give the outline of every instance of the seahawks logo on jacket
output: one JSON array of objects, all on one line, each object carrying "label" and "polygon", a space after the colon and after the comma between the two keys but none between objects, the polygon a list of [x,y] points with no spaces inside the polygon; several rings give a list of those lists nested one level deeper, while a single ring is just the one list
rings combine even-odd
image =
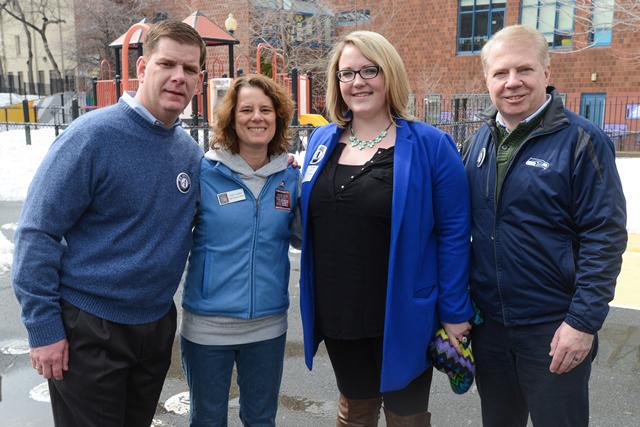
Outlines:
[{"label": "seahawks logo on jacket", "polygon": [[533,158],[528,159],[525,164],[528,166],[536,167],[538,168],[545,169],[545,170],[549,168],[550,164],[546,161],[541,159],[535,158],[531,157]]}]

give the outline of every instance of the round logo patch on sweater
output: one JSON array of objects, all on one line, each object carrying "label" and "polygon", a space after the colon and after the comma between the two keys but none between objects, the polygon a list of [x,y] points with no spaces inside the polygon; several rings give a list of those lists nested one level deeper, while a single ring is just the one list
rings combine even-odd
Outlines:
[{"label": "round logo patch on sweater", "polygon": [[177,175],[176,182],[177,187],[180,192],[184,194],[188,193],[191,187],[191,181],[190,177],[187,173],[183,172],[182,172]]}]

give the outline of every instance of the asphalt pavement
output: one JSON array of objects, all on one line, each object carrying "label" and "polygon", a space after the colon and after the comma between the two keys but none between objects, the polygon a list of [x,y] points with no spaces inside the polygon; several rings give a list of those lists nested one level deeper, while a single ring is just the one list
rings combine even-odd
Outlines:
[{"label": "asphalt pavement", "polygon": [[[613,307],[599,335],[600,343],[599,353],[593,365],[591,384],[591,426],[634,427],[639,425],[640,377],[640,310]],[[304,364],[299,306],[299,254],[290,252],[291,264],[289,327],[277,425],[285,427],[318,427],[335,425],[337,388],[328,357],[322,346],[315,359],[313,372],[309,372]],[[19,308],[10,285],[10,272],[0,272],[0,373],[2,377],[2,399],[0,403],[0,427],[53,427],[51,412],[42,378],[31,368],[26,341],[26,332],[21,323]],[[481,426],[479,400],[475,386],[464,395],[455,395],[451,390],[444,374],[435,371],[430,401],[433,426]],[[178,340],[175,341],[173,360],[157,409],[153,426],[188,427],[187,407],[184,393],[187,389],[180,364]],[[13,226],[18,220],[21,203],[0,202],[0,233],[11,240],[13,236]],[[241,426],[238,416],[238,390],[234,379],[230,395],[229,426]],[[180,301],[180,290],[176,296],[176,302]],[[379,425],[385,425],[382,418]]]}]

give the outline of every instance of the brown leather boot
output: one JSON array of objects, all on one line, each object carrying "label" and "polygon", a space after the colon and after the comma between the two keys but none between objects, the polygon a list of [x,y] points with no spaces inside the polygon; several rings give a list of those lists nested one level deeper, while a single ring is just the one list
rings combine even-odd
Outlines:
[{"label": "brown leather boot", "polygon": [[336,423],[336,427],[377,427],[382,400],[381,398],[367,399],[348,399],[340,393],[338,404],[338,411]]},{"label": "brown leather boot", "polygon": [[384,408],[384,412],[387,425],[387,427],[429,427],[431,426],[430,422],[431,416],[430,412],[421,413],[405,416],[401,416],[394,413],[390,411],[386,408]]}]

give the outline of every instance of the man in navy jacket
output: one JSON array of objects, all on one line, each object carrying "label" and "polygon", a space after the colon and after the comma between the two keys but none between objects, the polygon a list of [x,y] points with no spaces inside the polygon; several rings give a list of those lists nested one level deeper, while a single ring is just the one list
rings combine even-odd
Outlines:
[{"label": "man in navy jacket", "polygon": [[627,239],[625,201],[615,163],[615,149],[609,138],[591,122],[565,109],[557,91],[548,86],[550,73],[548,47],[544,36],[532,29],[518,25],[502,29],[484,46],[481,55],[486,82],[494,107],[483,116],[485,122],[465,148],[465,163],[472,200],[472,256],[470,278],[470,291],[486,320],[472,332],[477,366],[477,383],[481,401],[484,426],[526,426],[529,414],[535,426],[587,426],[589,417],[588,383],[592,361],[597,351],[597,334],[608,312]]}]

